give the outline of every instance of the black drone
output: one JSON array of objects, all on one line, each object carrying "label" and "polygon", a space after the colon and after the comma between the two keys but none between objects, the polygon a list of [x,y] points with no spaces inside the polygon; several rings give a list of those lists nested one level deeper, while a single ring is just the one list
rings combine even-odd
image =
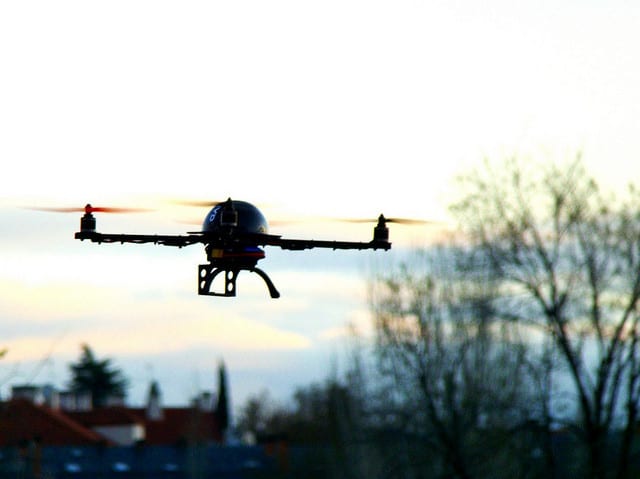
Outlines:
[{"label": "black drone", "polygon": [[[198,295],[232,297],[236,295],[236,280],[240,271],[249,271],[257,274],[266,282],[271,298],[278,298],[280,294],[267,274],[256,266],[257,262],[265,257],[265,253],[261,246],[275,246],[287,250],[302,250],[314,248],[345,249],[365,250],[390,249],[388,222],[399,222],[411,220],[390,219],[380,215],[373,231],[373,240],[366,242],[310,240],[284,238],[278,235],[269,234],[267,221],[258,208],[247,202],[228,199],[214,205],[207,215],[199,232],[190,232],[184,235],[109,234],[96,232],[96,219],[93,213],[132,211],[124,208],[93,207],[89,203],[83,208],[84,213],[80,222],[80,231],[75,234],[75,239],[88,240],[95,243],[133,243],[137,244],[150,243],[169,246],[182,247],[198,243],[205,245],[208,263],[199,265],[198,276]],[[224,292],[215,292],[210,289],[214,278],[224,272]],[[78,209],[63,209],[63,211],[78,211]]]}]

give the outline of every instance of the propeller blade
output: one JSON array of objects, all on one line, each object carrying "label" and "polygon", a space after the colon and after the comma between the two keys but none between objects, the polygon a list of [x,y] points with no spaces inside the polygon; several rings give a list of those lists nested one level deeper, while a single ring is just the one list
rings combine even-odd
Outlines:
[{"label": "propeller blade", "polygon": [[225,202],[226,201],[218,201],[196,200],[172,200],[172,203],[184,206],[203,207],[213,207]]},{"label": "propeller blade", "polygon": [[68,208],[60,207],[22,207],[25,209],[29,209],[29,210],[49,212],[67,213],[84,212],[86,208],[74,207],[66,207]]},{"label": "propeller blade", "polygon": [[432,224],[437,224],[440,222],[433,220],[426,220],[407,218],[396,218],[398,217],[387,218],[385,217],[386,222],[393,223],[408,225]]},{"label": "propeller blade", "polygon": [[102,213],[137,213],[150,212],[154,210],[143,208],[111,207],[95,207],[88,204],[83,207],[25,207],[28,209],[47,212],[68,213],[76,213],[80,212],[89,213],[97,212]]},{"label": "propeller blade", "polygon": [[85,212],[115,213],[138,213],[149,212],[153,211],[152,209],[142,208],[113,207],[93,207],[89,205],[85,208]]},{"label": "propeller blade", "polygon": [[[178,199],[169,199],[168,201],[173,204],[183,206],[199,207],[203,208],[206,207],[211,208],[225,203],[233,198],[228,198],[223,200],[200,200]],[[260,203],[259,208],[266,208],[270,206],[270,204]],[[254,202],[254,206],[258,206]],[[237,201],[236,199],[231,201]]]},{"label": "propeller blade", "polygon": [[182,224],[194,226],[198,225],[202,225],[204,219],[200,218],[185,218],[183,219],[174,219],[175,222]]},{"label": "propeller blade", "polygon": [[[439,224],[439,221],[431,220],[427,220],[407,218],[389,217],[384,217],[386,223],[393,223],[407,225],[418,225]],[[352,223],[377,223],[380,218],[333,218],[329,221],[334,221]]]}]

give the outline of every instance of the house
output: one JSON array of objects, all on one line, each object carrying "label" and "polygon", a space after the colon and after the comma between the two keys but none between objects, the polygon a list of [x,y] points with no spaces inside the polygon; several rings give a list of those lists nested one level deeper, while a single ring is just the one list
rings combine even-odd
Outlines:
[{"label": "house", "polygon": [[52,409],[45,405],[35,403],[28,399],[18,397],[0,405],[0,446],[10,446],[21,447],[30,442],[36,442],[53,446],[69,445],[88,446],[94,446],[108,443],[108,440],[97,432],[80,424],[69,417],[61,411]]},{"label": "house", "polygon": [[84,394],[76,397],[69,393],[54,394],[49,386],[13,386],[11,399],[0,405],[0,446],[15,446],[22,442],[35,441],[45,446],[72,445],[106,445],[129,446],[140,444],[170,446],[196,444],[220,444],[223,440],[223,432],[216,412],[211,405],[211,397],[207,392],[187,407],[163,407],[158,383],[152,382],[146,407],[131,408],[117,402],[113,405],[99,408],[91,408],[91,401]]},{"label": "house", "polygon": [[134,408],[129,410],[143,420],[145,432],[144,443],[148,445],[174,445],[196,443],[200,444],[207,443],[215,443],[220,444],[223,440],[223,432],[213,407],[213,401],[210,393],[203,393],[193,401],[190,407],[186,408],[171,407],[167,408],[162,405],[160,389],[155,380],[150,386],[146,408]]},{"label": "house", "polygon": [[[0,477],[19,477],[26,478],[49,477],[59,479],[92,479],[96,477],[107,477],[161,479],[188,479],[194,477],[223,477],[229,479],[242,479],[273,471],[276,464],[263,448],[255,446],[225,447],[215,442],[217,430],[208,427],[214,416],[212,411],[202,411],[195,407],[165,409],[161,419],[145,418],[146,410],[109,407],[92,411],[66,412],[55,410],[44,404],[36,404],[27,399],[17,397],[0,405]],[[145,438],[132,445],[132,435],[145,433]]]},{"label": "house", "polygon": [[40,386],[15,386],[11,399],[0,404],[0,477],[54,477],[58,479],[92,479],[96,477],[144,477],[148,479],[187,479],[191,477],[224,477],[230,479],[241,479],[274,472],[277,465],[261,446],[223,446],[224,429],[220,420],[220,403],[214,408],[212,394],[202,394],[186,407],[163,407],[159,387],[156,383],[151,383],[146,407],[133,408],[121,404],[92,409],[90,398],[58,393]]},{"label": "house", "polygon": [[108,440],[118,445],[127,446],[138,444],[170,446],[194,444],[221,444],[223,436],[218,424],[214,411],[210,409],[203,409],[199,403],[195,402],[190,407],[171,407],[167,408],[159,407],[151,408],[107,407],[88,411],[66,412],[67,416],[83,426],[96,432]]},{"label": "house", "polygon": [[131,446],[145,440],[145,432],[144,421],[134,413],[125,407],[116,406],[96,409],[77,411],[69,411],[64,413],[68,418],[77,423],[101,436],[105,440],[111,443],[122,446]]}]

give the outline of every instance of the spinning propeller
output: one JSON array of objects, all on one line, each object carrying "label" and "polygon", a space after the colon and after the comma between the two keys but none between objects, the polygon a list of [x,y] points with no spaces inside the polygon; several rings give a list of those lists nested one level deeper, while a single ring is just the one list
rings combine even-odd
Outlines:
[{"label": "spinning propeller", "polygon": [[103,213],[127,213],[150,212],[150,209],[136,208],[112,207],[95,207],[90,204],[88,204],[83,207],[29,207],[28,209],[36,210],[38,211],[53,212],[70,213],[83,212],[88,214],[96,212]]},{"label": "spinning propeller", "polygon": [[[393,223],[407,225],[434,224],[437,222],[433,221],[405,218],[384,217],[385,223]],[[346,218],[344,219],[336,218],[331,221],[338,221],[352,223],[371,223],[379,220],[379,218],[375,219],[367,218]]]}]

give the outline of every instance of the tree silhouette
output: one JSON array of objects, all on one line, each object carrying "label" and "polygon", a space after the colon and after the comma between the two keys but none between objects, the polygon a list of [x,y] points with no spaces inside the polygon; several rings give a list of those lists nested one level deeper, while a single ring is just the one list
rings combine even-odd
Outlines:
[{"label": "tree silhouette", "polygon": [[219,377],[218,394],[217,402],[215,410],[215,415],[222,434],[228,429],[229,423],[229,405],[227,387],[226,369],[224,363],[220,362],[218,373]]},{"label": "tree silhouette", "polygon": [[462,179],[463,198],[453,209],[499,279],[504,296],[499,313],[546,337],[571,383],[578,412],[576,419],[557,413],[557,420],[573,422],[586,459],[583,464],[575,460],[575,475],[599,479],[631,477],[634,445],[640,413],[640,244],[640,191],[632,186],[621,196],[603,192],[595,179],[589,176],[579,156],[576,160],[565,166],[524,163],[514,159],[500,164],[498,169],[487,163],[486,168]]},{"label": "tree silhouette", "polygon": [[104,407],[110,397],[125,397],[128,382],[121,370],[113,366],[111,359],[106,359],[98,360],[95,356],[91,348],[86,344],[82,344],[82,353],[78,361],[70,364],[70,369],[72,376],[69,386],[72,391],[77,393],[90,392],[92,396],[93,407]]}]

